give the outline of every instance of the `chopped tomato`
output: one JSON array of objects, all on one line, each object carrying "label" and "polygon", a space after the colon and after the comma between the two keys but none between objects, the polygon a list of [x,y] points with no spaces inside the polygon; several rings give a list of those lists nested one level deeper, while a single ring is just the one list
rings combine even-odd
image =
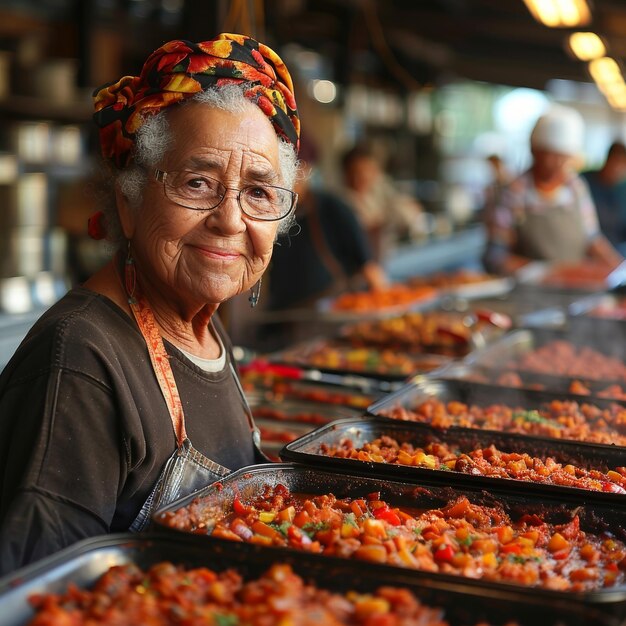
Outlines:
[{"label": "chopped tomato", "polygon": [[245,515],[256,512],[256,510],[253,506],[244,505],[239,498],[239,496],[235,496],[233,503],[233,510],[239,515]]},{"label": "chopped tomato", "polygon": [[398,526],[402,524],[399,516],[394,510],[390,509],[388,505],[384,505],[380,507],[373,510],[374,518],[385,521],[394,526]]},{"label": "chopped tomato", "polygon": [[446,545],[442,545],[434,554],[434,559],[439,562],[452,562],[455,552],[453,548],[448,544]]}]

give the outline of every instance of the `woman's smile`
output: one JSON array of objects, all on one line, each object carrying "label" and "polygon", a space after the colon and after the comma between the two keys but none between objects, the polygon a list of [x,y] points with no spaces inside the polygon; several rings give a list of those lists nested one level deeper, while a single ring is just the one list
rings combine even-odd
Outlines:
[{"label": "woman's smile", "polygon": [[235,261],[241,258],[241,253],[232,249],[227,249],[210,246],[191,245],[191,247],[201,253],[205,258],[228,262],[231,261]]}]

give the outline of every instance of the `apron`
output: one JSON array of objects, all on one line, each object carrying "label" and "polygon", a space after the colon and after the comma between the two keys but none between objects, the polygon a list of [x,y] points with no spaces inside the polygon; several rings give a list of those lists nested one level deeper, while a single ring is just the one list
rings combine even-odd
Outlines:
[{"label": "apron", "polygon": [[[184,413],[177,387],[165,348],[149,305],[135,286],[135,297],[129,297],[129,304],[140,330],[146,341],[153,369],[167,405],[178,446],[166,463],[152,491],[135,519],[128,529],[134,533],[145,529],[155,511],[228,475],[231,470],[208,458],[194,448],[186,433]],[[260,433],[254,422],[250,408],[231,361],[228,363],[240,393],[251,430],[255,447],[260,454]],[[135,279],[129,278],[129,272],[135,271],[130,260],[126,265],[126,284]]]},{"label": "apron", "polygon": [[534,212],[526,210],[517,224],[517,233],[518,239],[515,251],[519,254],[533,259],[554,262],[579,262],[585,258],[588,245],[588,238],[585,231],[577,202],[573,207],[558,205],[541,212]]}]

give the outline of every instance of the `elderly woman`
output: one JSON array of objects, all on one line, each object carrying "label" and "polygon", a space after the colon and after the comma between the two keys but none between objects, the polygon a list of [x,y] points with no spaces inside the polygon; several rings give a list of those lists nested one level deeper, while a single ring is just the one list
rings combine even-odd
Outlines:
[{"label": "elderly woman", "polygon": [[156,508],[262,458],[254,425],[236,376],[228,340],[215,314],[221,303],[251,288],[253,306],[279,230],[288,227],[297,199],[293,190],[300,125],[288,70],[274,51],[246,36],[223,34],[208,42],[171,41],[152,53],[138,77],[125,77],[95,93],[95,121],[100,127],[101,149],[113,172],[114,208],[90,221],[90,234],[115,240],[119,252],[85,284],[70,291],[35,324],[0,377],[0,568],[5,572],[84,538],[113,531],[142,530]]}]

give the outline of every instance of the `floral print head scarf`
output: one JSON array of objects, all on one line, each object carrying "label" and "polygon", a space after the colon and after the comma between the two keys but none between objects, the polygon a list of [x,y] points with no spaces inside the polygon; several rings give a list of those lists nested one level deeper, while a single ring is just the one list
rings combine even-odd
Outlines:
[{"label": "floral print head scarf", "polygon": [[103,157],[110,160],[119,168],[125,167],[130,161],[135,143],[136,134],[148,115],[153,115],[174,104],[179,103],[214,85],[246,84],[245,96],[257,105],[272,123],[278,136],[290,142],[297,151],[299,143],[300,124],[291,77],[283,61],[272,49],[244,35],[222,33],[212,40],[195,44],[184,40],[170,41],[153,52],[146,61],[139,76],[125,76],[115,83],[105,85],[94,92],[95,111],[94,120],[100,130],[100,142]]}]

